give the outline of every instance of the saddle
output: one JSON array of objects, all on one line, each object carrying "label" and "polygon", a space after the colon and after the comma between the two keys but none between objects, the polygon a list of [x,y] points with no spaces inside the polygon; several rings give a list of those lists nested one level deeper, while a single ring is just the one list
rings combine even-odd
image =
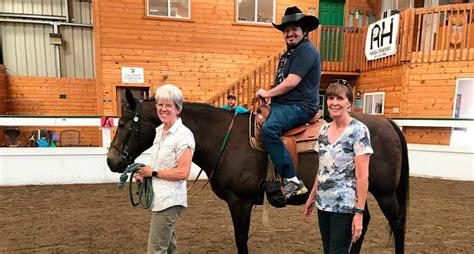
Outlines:
[{"label": "saddle", "polygon": [[[319,136],[319,132],[321,128],[326,122],[323,118],[321,120],[322,112],[320,109],[313,118],[307,123],[301,126],[299,126],[283,134],[281,138],[291,156],[294,168],[297,170],[299,165],[298,158],[298,153],[314,152],[314,147]],[[263,124],[271,112],[271,108],[267,103],[257,108],[253,129],[254,135],[250,134],[250,144],[255,150],[262,151],[266,151],[265,147],[262,141],[261,130]],[[249,129],[252,125],[251,121],[249,121]]]}]

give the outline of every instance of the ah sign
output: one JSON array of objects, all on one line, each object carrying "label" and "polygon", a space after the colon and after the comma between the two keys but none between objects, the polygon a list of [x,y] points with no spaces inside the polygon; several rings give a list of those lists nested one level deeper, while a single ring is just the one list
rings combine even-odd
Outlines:
[{"label": "ah sign", "polygon": [[399,24],[400,14],[395,14],[397,15],[390,16],[384,19],[378,21],[370,25],[367,33],[365,49],[365,53],[367,60],[372,60],[377,59],[396,54],[397,39]]}]

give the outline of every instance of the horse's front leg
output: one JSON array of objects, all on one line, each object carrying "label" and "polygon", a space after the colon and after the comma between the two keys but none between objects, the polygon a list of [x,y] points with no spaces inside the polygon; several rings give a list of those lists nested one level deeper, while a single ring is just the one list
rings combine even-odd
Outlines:
[{"label": "horse's front leg", "polygon": [[231,213],[234,229],[235,239],[238,251],[239,254],[248,254],[248,247],[247,243],[251,216],[252,206],[254,202],[251,200],[237,199],[239,198],[228,201],[228,205]]},{"label": "horse's front leg", "polygon": [[360,253],[362,245],[366,232],[367,232],[369,223],[371,218],[370,213],[366,202],[365,208],[364,208],[366,212],[365,213],[363,217],[363,228],[362,233],[360,237],[356,242],[352,244],[350,251],[350,254],[356,254]]}]

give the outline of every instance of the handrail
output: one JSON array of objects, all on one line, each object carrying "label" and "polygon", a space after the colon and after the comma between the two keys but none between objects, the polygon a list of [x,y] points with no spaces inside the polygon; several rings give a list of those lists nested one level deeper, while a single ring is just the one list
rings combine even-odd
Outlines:
[{"label": "handrail", "polygon": [[433,62],[463,60],[474,60],[474,3],[447,5],[426,8],[420,8],[412,9],[413,15],[413,23],[416,24],[413,33],[413,41],[417,43],[411,46],[413,50],[412,55],[411,62]]},{"label": "handrail", "polygon": [[254,100],[254,93],[260,88],[269,89],[273,82],[274,77],[281,54],[285,51],[281,50],[281,51],[271,56],[264,62],[243,75],[236,81],[226,87],[207,100],[207,103],[219,107],[226,104],[226,96],[229,94],[234,94],[238,99],[240,105],[252,110],[256,109],[257,105]]},{"label": "handrail", "polygon": [[[354,73],[399,65],[406,62],[433,62],[463,60],[474,60],[474,3],[460,4],[448,5],[426,8],[411,8],[400,13],[399,31],[397,38],[397,54],[376,60],[368,61],[364,55],[365,42],[368,26],[358,27],[343,27],[322,25],[319,29],[309,34],[309,40],[319,49],[321,57],[321,68],[322,72],[343,73]],[[233,92],[240,100],[239,104],[255,110],[256,106],[252,101],[254,94],[258,88],[268,89],[273,82],[273,77],[277,67],[279,58],[282,51],[270,57],[262,64],[243,75],[239,79],[222,90],[207,101],[214,106],[224,106],[226,95]]]},{"label": "handrail", "polygon": [[361,28],[355,27],[346,27],[321,25],[315,32],[309,34],[309,39],[318,48],[321,58],[321,70],[327,72],[357,72],[360,68],[360,53],[363,49]]},{"label": "handrail", "polygon": [[[400,13],[400,18],[399,31],[397,41],[397,54],[377,60],[367,61],[363,50],[359,51],[362,55],[361,67],[361,71],[371,70],[381,68],[398,65],[404,62],[418,63],[421,62],[427,63],[432,62],[474,60],[474,3],[467,4],[459,4],[438,6],[426,8],[414,8],[408,9]],[[365,26],[362,33],[365,39],[368,27]]]}]

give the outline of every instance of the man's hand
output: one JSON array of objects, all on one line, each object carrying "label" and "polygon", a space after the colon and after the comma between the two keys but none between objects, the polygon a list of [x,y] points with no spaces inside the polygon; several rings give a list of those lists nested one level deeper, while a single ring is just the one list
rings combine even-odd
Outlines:
[{"label": "man's hand", "polygon": [[258,98],[260,96],[264,98],[266,98],[270,97],[268,91],[267,91],[263,89],[259,89],[256,93],[256,98]]}]

